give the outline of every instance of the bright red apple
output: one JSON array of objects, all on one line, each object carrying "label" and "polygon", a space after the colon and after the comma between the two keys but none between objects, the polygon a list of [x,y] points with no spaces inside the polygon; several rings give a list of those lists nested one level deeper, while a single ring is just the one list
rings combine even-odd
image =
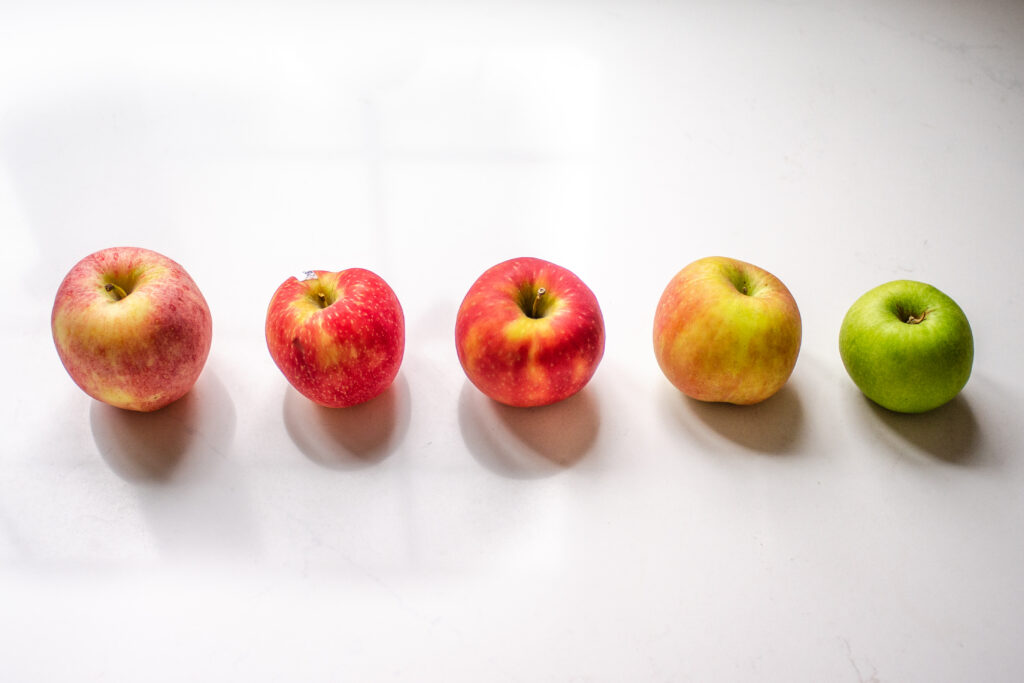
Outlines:
[{"label": "bright red apple", "polygon": [[593,293],[572,271],[538,258],[517,258],[493,266],[479,277],[467,293],[458,311],[455,334],[458,357],[470,381],[487,396],[506,405],[526,407],[550,404],[575,394],[586,385],[595,372],[604,352],[605,334],[602,312]]},{"label": "bright red apple", "polygon": [[687,396],[704,401],[753,404],[772,396],[785,384],[795,366],[801,343],[801,320],[797,304],[784,284],[769,272],[743,261],[721,257],[707,257],[691,263],[674,276],[664,291],[656,310],[654,324],[654,349],[657,360],[666,377]]},{"label": "bright red apple", "polygon": [[303,279],[289,278],[275,292],[268,307],[265,331],[268,348],[274,361],[291,384],[308,399],[327,407],[347,407],[372,399],[387,389],[396,377],[404,354],[405,338],[404,314],[398,299],[391,288],[381,277],[366,269],[352,268],[338,272],[309,271]]},{"label": "bright red apple", "polygon": [[65,277],[57,291],[51,317],[51,330],[60,359],[73,380],[89,395],[98,400],[120,408],[146,412],[159,409],[185,395],[199,377],[209,353],[212,336],[211,315],[206,301],[193,280],[178,263],[154,251],[132,247],[115,247],[96,252],[79,261]]}]

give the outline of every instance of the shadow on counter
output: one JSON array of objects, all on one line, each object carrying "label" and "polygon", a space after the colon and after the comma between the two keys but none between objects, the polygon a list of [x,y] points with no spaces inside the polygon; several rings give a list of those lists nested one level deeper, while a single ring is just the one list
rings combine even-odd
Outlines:
[{"label": "shadow on counter", "polygon": [[788,383],[782,387],[776,394],[757,404],[743,406],[724,403],[710,403],[689,398],[677,391],[666,389],[664,393],[669,413],[686,428],[692,429],[692,415],[718,435],[749,450],[767,454],[785,455],[796,452],[803,430],[804,412],[798,392]]},{"label": "shadow on counter", "polygon": [[936,459],[947,463],[961,465],[972,465],[980,463],[980,451],[977,447],[979,430],[977,420],[968,400],[961,394],[948,403],[925,413],[907,414],[894,412],[880,406],[864,396],[859,397],[876,423],[884,426],[889,435],[899,437],[902,442],[913,446]]},{"label": "shadow on counter", "polygon": [[157,411],[144,413],[116,408],[95,400],[90,408],[90,422],[94,440],[100,453],[113,472],[127,481],[156,484],[168,483],[183,471],[190,460],[201,451],[226,452],[234,434],[236,417],[233,403],[224,386],[212,372],[205,370],[193,388],[181,399]]},{"label": "shadow on counter", "polygon": [[574,466],[587,455],[596,439],[600,424],[598,404],[591,391],[585,388],[573,396],[551,405],[531,408],[517,408],[504,405],[487,397],[466,379],[460,394],[458,405],[458,421],[463,438],[470,452],[485,467],[502,476],[518,479],[534,479],[552,476]]},{"label": "shadow on counter", "polygon": [[289,385],[286,390],[282,408],[285,425],[291,439],[305,456],[315,463],[329,469],[348,470],[364,468],[379,463],[394,453],[407,431],[410,418],[410,391],[404,375],[401,371],[390,387],[378,396],[362,404],[344,408],[327,408],[310,401]]}]

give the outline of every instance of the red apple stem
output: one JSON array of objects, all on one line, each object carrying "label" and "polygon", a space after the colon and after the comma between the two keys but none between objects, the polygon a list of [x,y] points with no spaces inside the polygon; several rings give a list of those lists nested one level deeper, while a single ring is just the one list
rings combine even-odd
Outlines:
[{"label": "red apple stem", "polygon": [[546,288],[541,287],[537,291],[531,307],[531,317],[538,318],[538,306],[541,299],[546,292]]},{"label": "red apple stem", "polygon": [[115,301],[121,300],[127,296],[127,294],[124,289],[117,285],[113,283],[107,283],[104,287],[105,291],[112,294]]}]

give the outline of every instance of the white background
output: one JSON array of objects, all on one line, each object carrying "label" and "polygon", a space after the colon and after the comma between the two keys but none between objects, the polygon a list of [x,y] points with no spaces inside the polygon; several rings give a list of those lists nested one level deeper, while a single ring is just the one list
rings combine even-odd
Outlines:
[{"label": "white background", "polygon": [[[238,3],[0,4],[0,254],[2,394],[0,400],[0,680],[469,681],[1013,681],[1024,667],[1024,489],[1020,275],[1024,220],[1024,5],[1018,2],[623,2]],[[76,260],[102,247],[147,246],[181,262],[201,286],[214,316],[213,352],[192,394],[156,415],[128,414],[89,400],[68,378],[53,349],[48,320],[57,285]],[[454,312],[473,279],[494,263],[525,254],[570,267],[597,293],[607,322],[607,350],[597,374],[582,394],[545,410],[498,407],[467,384],[453,349]],[[803,311],[804,347],[790,383],[756,408],[704,405],[682,398],[659,373],[650,342],[653,311],[664,285],[685,263],[713,253],[740,258],[768,268],[788,285]],[[266,353],[262,324],[271,293],[291,273],[364,266],[387,278],[406,309],[408,350],[397,383],[377,401],[344,412],[318,409],[291,390]],[[865,290],[897,277],[929,281],[960,302],[975,329],[975,372],[961,397],[929,415],[899,416],[875,408],[849,382],[837,353],[838,326],[848,306]]]}]

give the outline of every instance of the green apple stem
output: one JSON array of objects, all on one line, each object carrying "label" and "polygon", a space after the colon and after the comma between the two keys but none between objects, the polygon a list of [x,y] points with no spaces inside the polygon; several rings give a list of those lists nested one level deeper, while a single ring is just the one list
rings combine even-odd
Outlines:
[{"label": "green apple stem", "polygon": [[927,310],[919,315],[909,314],[905,322],[908,324],[919,324],[926,318]]},{"label": "green apple stem", "polygon": [[535,319],[539,317],[538,314],[538,306],[542,297],[546,292],[546,288],[541,287],[537,291],[531,307],[531,317]]},{"label": "green apple stem", "polygon": [[117,285],[113,283],[107,283],[104,287],[105,291],[111,294],[115,301],[121,300],[127,296],[127,294],[124,289]]}]

